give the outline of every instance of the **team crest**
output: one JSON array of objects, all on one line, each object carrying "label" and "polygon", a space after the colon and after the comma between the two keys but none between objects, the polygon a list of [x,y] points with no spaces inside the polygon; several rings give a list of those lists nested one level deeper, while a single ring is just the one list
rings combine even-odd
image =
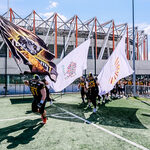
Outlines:
[{"label": "team crest", "polygon": [[77,64],[74,62],[70,62],[70,63],[67,68],[67,70],[68,71],[64,72],[65,76],[65,79],[67,79],[76,75],[76,70]]}]

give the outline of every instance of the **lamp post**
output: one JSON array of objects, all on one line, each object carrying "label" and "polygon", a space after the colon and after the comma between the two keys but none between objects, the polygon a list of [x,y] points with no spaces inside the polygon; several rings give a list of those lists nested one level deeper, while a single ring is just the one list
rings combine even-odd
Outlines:
[{"label": "lamp post", "polygon": [[135,82],[136,78],[135,71],[135,32],[134,27],[135,29],[134,24],[134,0],[132,0],[132,14],[133,28],[133,71],[134,69],[133,78],[133,96],[136,96],[136,86]]}]

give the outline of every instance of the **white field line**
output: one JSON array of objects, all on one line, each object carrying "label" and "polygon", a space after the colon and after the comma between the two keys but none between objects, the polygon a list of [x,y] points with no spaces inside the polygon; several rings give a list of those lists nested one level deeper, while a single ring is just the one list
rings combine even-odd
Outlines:
[{"label": "white field line", "polygon": [[[17,118],[8,118],[8,119],[1,119],[0,122],[5,122],[5,121],[22,120],[22,119],[30,119],[30,118],[41,118],[41,116],[38,115],[33,115],[33,116],[23,116],[23,117],[17,117]],[[65,117],[65,116],[58,116],[62,114],[66,114],[66,113],[57,113],[57,114],[51,114],[51,115],[47,115],[47,117],[55,117],[55,118],[62,118],[63,119],[64,118],[64,119],[73,119],[77,117],[71,117],[72,115],[70,117],[68,116]],[[68,114],[68,113],[67,113]]]},{"label": "white field line", "polygon": [[[53,104],[53,106],[54,106],[67,113],[75,117],[75,118],[79,118],[78,119],[83,121],[87,123],[92,125],[93,126],[94,126],[99,129],[117,138],[130,144],[140,149],[145,150],[150,150],[148,149],[143,146],[129,140],[114,133],[104,128],[89,121],[74,114],[64,109]],[[35,116],[20,117],[16,118],[4,119],[0,120],[0,122],[8,121],[17,120],[23,119],[36,118],[42,118],[39,116],[33,115]],[[53,116],[51,115],[46,115],[49,116]]]},{"label": "white field line", "polygon": [[110,131],[102,127],[91,122],[87,120],[72,113],[64,109],[53,104],[53,106],[54,106],[67,113],[85,122],[92,125],[93,126],[111,135],[117,138],[130,144],[142,150],[148,150],[150,149],[146,148],[143,146],[129,140],[125,138]]},{"label": "white field line", "polygon": [[48,115],[55,118],[66,119],[73,119],[77,117],[71,116],[73,115],[69,116],[63,116],[61,115],[67,114],[69,113],[64,112],[66,113],[59,113]]},{"label": "white field line", "polygon": [[23,119],[36,118],[42,118],[39,116],[33,115],[35,116],[30,116],[22,117],[12,118],[8,119],[10,118],[6,119],[1,119],[0,122],[8,121],[17,120]]}]

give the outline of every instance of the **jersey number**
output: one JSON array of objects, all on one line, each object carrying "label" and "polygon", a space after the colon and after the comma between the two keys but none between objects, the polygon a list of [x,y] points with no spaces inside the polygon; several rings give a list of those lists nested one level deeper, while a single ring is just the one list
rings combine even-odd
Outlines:
[{"label": "jersey number", "polygon": [[91,87],[95,87],[95,82],[93,81],[91,81],[89,86]]},{"label": "jersey number", "polygon": [[31,87],[31,91],[34,96],[38,96],[37,88],[33,87]]}]

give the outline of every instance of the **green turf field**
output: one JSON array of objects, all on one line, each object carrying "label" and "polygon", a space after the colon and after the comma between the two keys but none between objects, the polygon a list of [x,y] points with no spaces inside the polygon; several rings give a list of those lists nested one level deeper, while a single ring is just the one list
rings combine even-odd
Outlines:
[{"label": "green turf field", "polygon": [[[117,138],[110,134],[97,127],[101,127],[137,144],[143,146],[141,149],[148,148],[146,149],[150,149],[150,100],[146,99],[134,98],[114,100],[108,103],[104,106],[100,105],[96,114],[92,114],[92,109],[88,108],[86,104],[81,104],[81,99],[79,94],[66,94],[61,97],[53,96],[55,98],[54,105],[49,106],[49,101],[46,106],[47,113],[49,117],[46,125],[42,126],[40,116],[31,112],[31,105],[32,97],[25,97],[23,100],[22,97],[8,97],[0,98],[0,150],[10,149],[17,150],[137,150],[141,148],[139,148],[127,142]],[[89,124],[66,112],[62,108],[84,119],[89,121],[95,124]]]}]

